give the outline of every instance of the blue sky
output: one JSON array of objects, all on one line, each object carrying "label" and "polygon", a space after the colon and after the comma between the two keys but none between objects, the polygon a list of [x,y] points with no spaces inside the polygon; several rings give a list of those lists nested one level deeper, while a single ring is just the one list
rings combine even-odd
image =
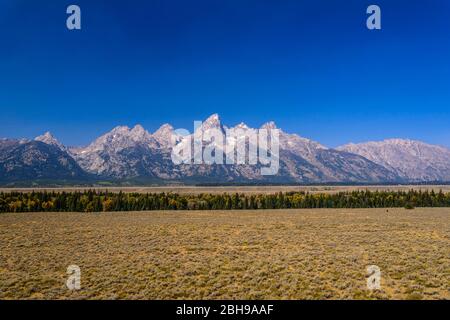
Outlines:
[{"label": "blue sky", "polygon": [[[277,1],[259,0],[192,0],[109,1],[103,0],[41,1],[1,0],[0,5],[0,137],[30,138],[49,130],[64,143],[70,145],[83,145],[117,125],[134,125],[138,122],[152,132],[165,122],[192,130],[193,121],[203,119],[213,113],[220,113],[223,123],[231,125],[243,121],[254,127],[272,119],[287,132],[294,132],[332,147],[346,143],[397,137],[411,138],[450,147],[450,2],[446,0],[402,0],[374,1],[352,0]],[[378,4],[382,11],[382,31],[370,31],[365,27],[366,9],[369,4]],[[77,3],[82,9],[82,31],[66,30],[66,6]]]}]

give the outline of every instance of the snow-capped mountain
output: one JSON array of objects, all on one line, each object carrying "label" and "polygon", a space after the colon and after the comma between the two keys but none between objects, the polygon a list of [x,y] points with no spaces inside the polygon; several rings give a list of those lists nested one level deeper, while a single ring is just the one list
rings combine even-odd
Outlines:
[{"label": "snow-capped mountain", "polygon": [[38,141],[39,141],[56,147],[64,151],[67,151],[66,147],[57,140],[50,132],[46,132],[45,134],[38,136],[33,140]]},{"label": "snow-capped mountain", "polygon": [[338,148],[340,150],[358,154],[393,171],[398,175],[406,180],[418,182],[429,181],[450,181],[450,150],[446,148],[439,146],[427,144],[423,142],[403,139],[390,139],[384,141],[360,143],[361,144],[348,144]]},{"label": "snow-capped mountain", "polygon": [[[225,128],[222,125],[218,114],[216,113],[217,114],[213,114],[210,116],[205,120],[202,123],[201,129],[204,131],[214,128],[222,130]],[[200,129],[199,127],[197,130]]]},{"label": "snow-capped mountain", "polygon": [[[32,141],[23,140],[0,139],[0,183],[12,183],[16,181],[53,180],[57,181],[72,178],[88,180],[92,178],[116,182],[143,183],[226,183],[230,182],[239,183],[378,183],[450,181],[450,150],[416,141],[397,139],[359,144],[351,144],[335,149],[328,148],[318,142],[278,129],[274,122],[268,122],[262,125],[262,129],[279,130],[279,169],[277,174],[272,176],[261,176],[261,164],[194,164],[174,164],[171,157],[172,147],[177,143],[191,143],[195,137],[202,136],[200,152],[217,143],[202,135],[209,129],[215,128],[224,133],[232,131],[238,135],[226,139],[234,139],[237,145],[249,147],[257,147],[246,137],[252,128],[242,122],[234,126],[228,127],[222,124],[218,114],[213,114],[193,133],[184,136],[178,135],[170,124],[164,124],[152,134],[139,125],[133,127],[119,126],[101,136],[86,147],[67,148],[48,132]],[[225,148],[217,146],[216,152],[226,152]]]},{"label": "snow-capped mountain", "polygon": [[[371,182],[395,181],[399,178],[387,169],[360,156],[327,148],[319,143],[296,135],[280,131],[280,171],[276,176],[263,177],[260,173],[260,165],[241,164],[237,165],[190,165],[186,164],[174,165],[171,159],[171,152],[173,127],[165,124],[153,134],[141,134],[137,140],[129,128],[121,127],[103,136],[86,148],[71,150],[79,164],[89,172],[119,178],[146,178],[183,181],[234,182],[296,182],[303,183],[326,182]],[[227,130],[238,129],[245,135],[246,131],[251,129],[243,122],[233,127],[228,127],[223,125],[218,114],[213,114],[205,120],[195,132],[186,138],[192,138],[214,128],[223,132]],[[276,129],[275,123],[271,122],[262,125],[263,129]],[[203,148],[215,143],[202,139]],[[249,142],[237,137],[239,143],[245,143],[248,149]]]},{"label": "snow-capped mountain", "polygon": [[102,176],[117,178],[132,178],[146,174],[151,166],[153,151],[158,149],[159,145],[157,140],[139,124],[132,128],[125,126],[119,126],[98,138],[88,146],[84,148],[73,148],[69,151],[82,168],[88,172]]}]

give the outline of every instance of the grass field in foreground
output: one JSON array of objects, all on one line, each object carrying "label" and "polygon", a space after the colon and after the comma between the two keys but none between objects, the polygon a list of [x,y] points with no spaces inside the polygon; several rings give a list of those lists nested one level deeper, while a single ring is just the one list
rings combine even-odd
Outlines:
[{"label": "grass field in foreground", "polygon": [[[36,213],[0,214],[0,299],[94,299],[345,299],[450,299],[450,209],[420,208],[414,210],[396,209],[323,209],[299,210],[219,211],[166,211],[88,214],[84,213]],[[370,292],[366,286],[366,269],[367,265],[378,265],[381,270],[381,291]],[[66,287],[66,267],[74,264],[81,268],[81,291],[69,291]]]}]

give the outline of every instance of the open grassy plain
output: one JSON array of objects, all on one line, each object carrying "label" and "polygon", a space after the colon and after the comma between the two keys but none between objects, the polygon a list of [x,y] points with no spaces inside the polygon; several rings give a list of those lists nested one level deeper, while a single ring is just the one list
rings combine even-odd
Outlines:
[{"label": "open grassy plain", "polygon": [[203,194],[208,193],[213,194],[232,193],[255,194],[272,194],[280,192],[299,192],[322,193],[334,193],[361,190],[378,191],[408,191],[412,189],[419,191],[433,190],[438,193],[441,189],[445,193],[450,192],[450,185],[373,185],[365,186],[360,186],[165,186],[143,187],[74,187],[48,188],[0,188],[0,192],[10,192],[14,191],[21,192],[42,191],[69,192],[91,190],[115,192],[136,193],[155,193],[168,192],[180,194]]},{"label": "open grassy plain", "polygon": [[[167,211],[112,213],[14,213],[0,214],[0,299],[333,299],[450,299],[450,209],[432,208],[418,208],[414,210],[396,209],[331,209],[232,211]],[[366,286],[366,267],[377,264],[381,270],[381,291],[369,291]],[[78,265],[81,269],[81,291],[69,291],[65,284],[67,278],[66,269],[69,265]]]}]

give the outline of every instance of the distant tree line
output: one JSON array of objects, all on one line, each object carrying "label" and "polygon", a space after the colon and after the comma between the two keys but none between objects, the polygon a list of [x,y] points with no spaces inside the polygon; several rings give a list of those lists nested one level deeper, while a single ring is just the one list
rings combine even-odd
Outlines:
[{"label": "distant tree line", "polygon": [[293,192],[270,194],[201,194],[193,195],[170,193],[117,193],[90,190],[82,192],[31,192],[27,193],[15,192],[0,192],[0,212],[99,212],[122,211],[167,210],[218,210],[263,209],[314,208],[374,208],[397,207],[450,207],[450,193],[411,190],[407,192],[395,191],[359,191],[332,193],[321,193]]}]

